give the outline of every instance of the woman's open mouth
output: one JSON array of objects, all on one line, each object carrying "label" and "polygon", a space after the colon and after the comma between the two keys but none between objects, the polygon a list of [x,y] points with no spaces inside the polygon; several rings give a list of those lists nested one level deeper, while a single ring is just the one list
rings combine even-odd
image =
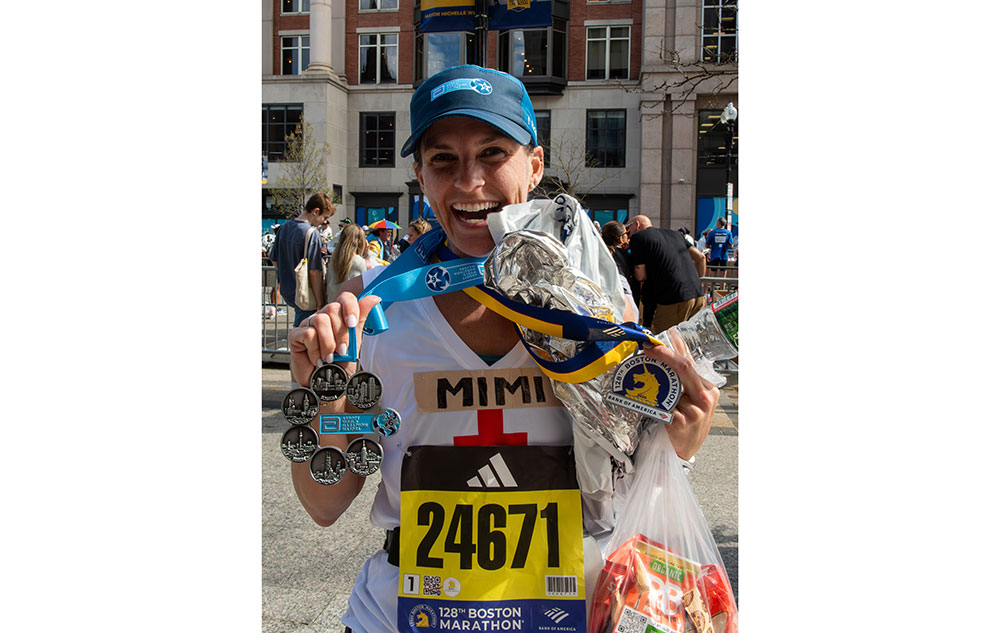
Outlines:
[{"label": "woman's open mouth", "polygon": [[498,211],[502,208],[501,203],[494,201],[484,201],[482,202],[458,203],[452,205],[451,209],[459,219],[466,223],[475,224],[485,223],[488,214]]}]

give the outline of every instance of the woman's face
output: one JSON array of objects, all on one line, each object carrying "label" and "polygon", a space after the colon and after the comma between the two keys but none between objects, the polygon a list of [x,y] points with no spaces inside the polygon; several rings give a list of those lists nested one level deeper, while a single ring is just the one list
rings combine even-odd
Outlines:
[{"label": "woman's face", "polygon": [[486,123],[467,117],[450,117],[436,122],[425,132],[421,140],[421,165],[414,165],[416,176],[431,207],[448,237],[450,247],[457,255],[482,256],[488,254],[495,245],[487,224],[487,216],[508,205],[526,201],[528,193],[538,184],[543,172],[543,151],[539,146],[529,150]]}]

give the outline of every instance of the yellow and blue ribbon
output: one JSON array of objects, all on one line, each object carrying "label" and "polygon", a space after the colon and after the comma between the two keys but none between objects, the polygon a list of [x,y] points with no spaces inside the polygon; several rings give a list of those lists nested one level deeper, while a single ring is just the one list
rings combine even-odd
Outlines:
[{"label": "yellow and blue ribbon", "polygon": [[[364,330],[366,334],[378,334],[388,328],[384,311],[391,303],[462,290],[479,303],[515,323],[522,343],[543,372],[552,379],[570,383],[581,383],[596,377],[621,363],[634,352],[638,343],[661,344],[648,330],[633,322],[618,324],[586,315],[537,307],[514,301],[482,285],[484,258],[458,258],[446,245],[444,232],[438,229],[422,236],[380,276],[378,281],[359,295],[359,299],[372,293],[382,297],[382,302],[374,307],[366,320]],[[572,358],[560,361],[543,358],[524,339],[525,328],[554,337],[584,342],[582,349]],[[444,283],[430,283],[427,275],[446,274],[448,278]],[[354,358],[354,339],[352,335],[349,354]],[[430,263],[431,255],[436,255],[440,262]]]}]

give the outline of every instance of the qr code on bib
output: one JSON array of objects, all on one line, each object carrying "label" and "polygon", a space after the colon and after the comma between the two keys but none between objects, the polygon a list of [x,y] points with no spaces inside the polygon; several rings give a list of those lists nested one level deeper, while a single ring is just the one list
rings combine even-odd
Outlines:
[{"label": "qr code on bib", "polygon": [[441,596],[441,576],[433,576],[423,575],[423,594],[429,596]]},{"label": "qr code on bib", "polygon": [[615,633],[644,633],[649,617],[629,607],[625,607],[616,627],[614,628]]}]

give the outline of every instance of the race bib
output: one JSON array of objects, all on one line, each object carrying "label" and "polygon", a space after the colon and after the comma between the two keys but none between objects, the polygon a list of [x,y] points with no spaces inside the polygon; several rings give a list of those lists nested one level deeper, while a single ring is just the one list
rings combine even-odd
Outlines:
[{"label": "race bib", "polygon": [[397,627],[403,633],[442,631],[511,631],[586,632],[586,613],[584,593],[581,499],[575,473],[575,462],[570,447],[536,446],[411,446],[402,462]]}]

